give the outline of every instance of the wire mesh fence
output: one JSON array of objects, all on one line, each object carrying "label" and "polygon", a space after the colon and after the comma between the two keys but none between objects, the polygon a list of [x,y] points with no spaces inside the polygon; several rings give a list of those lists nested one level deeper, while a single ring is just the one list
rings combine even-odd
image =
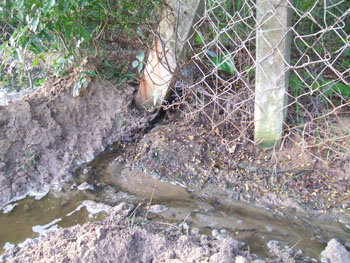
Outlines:
[{"label": "wire mesh fence", "polygon": [[[281,146],[293,141],[322,160],[350,158],[345,155],[350,150],[349,111],[350,86],[350,8],[347,0],[294,0],[273,1],[253,0],[203,0],[204,8],[193,27],[193,32],[185,41],[189,49],[188,60],[178,75],[173,91],[175,99],[165,107],[178,106],[187,121],[204,123],[230,149],[237,144],[254,143],[254,119],[256,99],[256,74],[259,63],[257,59],[257,34],[262,27],[257,18],[260,3],[278,3],[270,9],[269,16],[274,17],[280,5],[287,6],[292,13],[292,21],[287,31],[291,34],[291,53],[290,60],[286,61],[281,75],[289,70],[290,76],[286,92],[288,99],[286,107],[288,111]],[[93,51],[102,49],[101,38],[116,43],[122,33],[121,27],[135,33],[143,44],[148,43],[147,32],[154,32],[156,39],[161,37],[153,25],[162,19],[154,16],[168,15],[170,21],[175,21],[174,28],[182,23],[175,19],[188,11],[190,7],[182,6],[192,1],[174,0],[174,5],[162,3],[156,11],[145,14],[145,10],[152,10],[157,1],[137,1],[142,4],[127,8],[127,2],[120,6],[121,2],[106,2],[105,10],[107,15],[97,18],[97,26],[90,32],[88,26],[83,27],[73,19],[72,25],[77,24],[76,36],[66,35],[69,40],[92,41]],[[27,40],[29,33],[35,36],[34,41],[27,42],[43,45],[47,36],[53,32],[44,35],[37,24],[36,13],[27,21],[26,30],[22,37]],[[10,18],[16,17],[3,6],[3,11],[0,23],[1,45],[10,40],[15,29],[11,27]],[[11,63],[2,63],[6,55],[11,57],[9,61],[18,59],[14,53],[2,53],[0,72],[0,82],[11,77]],[[40,84],[43,78],[38,70],[37,78],[28,77],[29,82]],[[33,72],[35,63],[31,61],[30,65],[23,68],[22,72]],[[98,15],[101,10],[91,2],[87,11],[96,10]],[[70,57],[66,56],[61,60],[63,65],[67,64]],[[58,33],[57,38],[58,43],[65,43]],[[54,10],[61,12],[59,6],[53,5]],[[282,53],[274,44],[270,43],[271,47]],[[91,22],[89,18],[80,14],[84,20]],[[147,9],[141,7],[145,4],[152,5]],[[76,50],[76,43],[68,46]],[[133,25],[132,30],[123,25]],[[166,12],[161,12],[162,8],[167,8]],[[117,39],[108,39],[115,35]],[[137,61],[142,66],[144,61]],[[39,55],[37,62],[42,60]],[[174,67],[169,69],[173,73]],[[12,86],[19,83],[15,81]]]},{"label": "wire mesh fence", "polygon": [[[321,160],[343,160],[350,149],[349,109],[350,87],[350,9],[347,1],[321,1],[300,0],[296,1],[285,1],[292,14],[292,23],[288,30],[291,34],[291,54],[290,61],[285,61],[285,68],[290,74],[287,92],[288,100],[286,107],[288,111],[282,141],[282,146],[293,141]],[[188,42],[191,60],[181,76],[182,81],[177,81],[174,90],[178,100],[172,105],[181,104],[185,119],[189,121],[203,121],[208,124],[211,130],[222,138],[222,142],[229,148],[236,144],[254,143],[255,75],[258,63],[256,57],[257,48],[256,43],[257,32],[261,27],[256,18],[256,12],[259,7],[255,1],[247,0],[236,1],[222,0],[205,1],[204,13],[193,26],[194,30],[191,38]],[[271,16],[275,15],[278,5],[271,8]],[[184,81],[183,74],[190,76],[192,82]]]}]

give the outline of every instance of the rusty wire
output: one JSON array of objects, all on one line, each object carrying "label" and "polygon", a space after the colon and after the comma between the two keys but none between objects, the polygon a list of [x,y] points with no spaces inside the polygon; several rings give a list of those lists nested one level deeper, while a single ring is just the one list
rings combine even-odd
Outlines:
[{"label": "rusty wire", "polygon": [[[292,35],[291,60],[286,62],[286,69],[291,73],[288,91],[288,112],[282,144],[288,139],[297,143],[305,150],[311,151],[318,158],[323,160],[331,158],[340,159],[350,150],[350,129],[345,125],[350,125],[350,85],[350,9],[345,0],[319,1],[287,1],[293,15],[291,30]],[[187,41],[190,50],[189,59],[178,73],[174,87],[173,100],[167,107],[175,106],[181,109],[185,120],[191,122],[204,121],[212,131],[217,134],[228,147],[238,143],[253,143],[255,75],[256,65],[256,33],[259,26],[256,20],[256,1],[248,0],[237,1],[219,0],[206,0],[203,14],[193,26],[193,33]]]}]

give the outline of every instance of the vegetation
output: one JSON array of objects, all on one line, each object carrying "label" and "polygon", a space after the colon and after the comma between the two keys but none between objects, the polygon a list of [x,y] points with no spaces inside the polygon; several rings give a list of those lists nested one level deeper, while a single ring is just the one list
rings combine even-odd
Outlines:
[{"label": "vegetation", "polygon": [[11,79],[29,80],[31,85],[38,85],[44,80],[40,78],[32,81],[31,74],[41,62],[48,63],[52,60],[48,68],[53,67],[55,74],[63,74],[67,67],[78,66],[86,57],[95,56],[101,56],[106,45],[120,41],[128,42],[129,40],[146,42],[147,29],[157,22],[155,14],[161,4],[161,0],[129,0],[125,1],[113,0],[46,0],[42,1],[34,0],[18,0],[14,1],[0,0],[0,28],[3,32],[0,36],[0,52],[1,56],[0,75],[0,80],[3,86],[11,86]]},{"label": "vegetation", "polygon": [[[334,3],[334,5],[325,7],[325,2],[321,1],[301,0],[297,0],[294,4],[296,10],[293,23],[297,33],[292,44],[293,51],[292,60],[293,66],[301,70],[296,70],[297,76],[292,77],[290,84],[293,88],[293,92],[298,94],[311,92],[317,96],[324,96],[332,100],[348,99],[350,94],[350,87],[343,81],[350,78],[345,74],[341,80],[335,72],[346,72],[349,66],[350,60],[350,51],[347,47],[347,38],[350,33],[350,25],[344,22],[349,19],[344,12],[348,7],[345,2]],[[299,19],[307,14],[313,19]],[[332,65],[332,70],[327,69],[327,65]],[[303,67],[299,67],[305,63],[310,65]],[[312,63],[306,63],[307,58],[310,62],[315,61]]]}]

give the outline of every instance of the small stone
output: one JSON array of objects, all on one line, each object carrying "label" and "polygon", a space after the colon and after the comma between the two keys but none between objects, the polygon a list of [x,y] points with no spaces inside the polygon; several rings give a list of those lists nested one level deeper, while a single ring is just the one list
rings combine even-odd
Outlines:
[{"label": "small stone", "polygon": [[176,258],[176,254],[175,251],[172,250],[168,252],[167,257],[169,259],[175,259]]},{"label": "small stone", "polygon": [[196,235],[200,233],[200,232],[199,228],[192,228],[191,230],[191,234]]},{"label": "small stone", "polygon": [[344,245],[349,251],[350,248],[350,241],[347,241]]},{"label": "small stone", "polygon": [[223,240],[229,238],[229,235],[225,233],[224,234],[220,234],[216,236],[216,239],[221,240]]},{"label": "small stone", "polygon": [[150,213],[154,213],[156,214],[164,212],[168,210],[169,208],[167,206],[163,205],[153,205],[149,207],[149,211]]},{"label": "small stone", "polygon": [[111,206],[101,203],[98,203],[90,200],[86,200],[82,202],[82,206],[86,206],[85,207],[90,214],[97,214],[101,212],[105,212],[109,214],[111,213],[113,209],[112,208]]},{"label": "small stone", "polygon": [[272,232],[274,230],[269,226],[265,226],[265,227],[268,232]]},{"label": "small stone", "polygon": [[89,173],[91,169],[90,167],[85,167],[83,170],[83,174],[85,175]]},{"label": "small stone", "polygon": [[85,182],[81,184],[76,188],[81,191],[86,190],[94,190],[94,187],[86,182]]},{"label": "small stone", "polygon": [[185,222],[182,224],[182,228],[187,231],[188,229],[189,231],[189,225]]},{"label": "small stone", "polygon": [[9,242],[6,242],[3,248],[5,250],[9,250],[15,247],[15,245]]},{"label": "small stone", "polygon": [[200,238],[201,242],[203,242],[208,240],[208,236],[203,234],[203,236],[202,234]]},{"label": "small stone", "polygon": [[324,251],[321,252],[321,262],[324,263],[349,263],[350,256],[350,252],[347,251],[346,248],[335,239],[331,239],[327,244],[327,246]]},{"label": "small stone", "polygon": [[212,236],[216,238],[219,234],[219,231],[217,229],[213,229],[212,232]]},{"label": "small stone", "polygon": [[235,261],[235,263],[249,263],[249,260],[246,258],[242,256],[236,256]]},{"label": "small stone", "polygon": [[295,253],[294,257],[301,257],[303,255],[303,251],[300,249]]}]

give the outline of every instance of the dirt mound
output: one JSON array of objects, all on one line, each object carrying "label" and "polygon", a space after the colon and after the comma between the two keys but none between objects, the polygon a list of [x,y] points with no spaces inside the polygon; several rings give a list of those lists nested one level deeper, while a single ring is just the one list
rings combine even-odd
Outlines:
[{"label": "dirt mound", "polygon": [[210,157],[209,146],[205,139],[201,137],[203,130],[197,129],[194,133],[190,133],[188,126],[178,123],[173,124],[161,125],[156,127],[142,138],[138,143],[135,151],[133,160],[134,164],[146,171],[153,176],[169,182],[175,182],[189,186],[195,186],[204,182],[207,176],[210,172]]},{"label": "dirt mound", "polygon": [[87,88],[81,91],[79,96],[73,97],[74,84],[78,78],[77,74],[72,74],[63,78],[52,77],[36,92],[21,99],[0,107],[0,207],[11,199],[22,195],[31,190],[38,191],[45,184],[49,184],[63,180],[69,177],[74,168],[85,162],[90,161],[108,145],[124,138],[132,135],[141,128],[145,126],[147,122],[146,118],[141,118],[137,110],[129,108],[133,98],[134,88],[125,85],[116,89],[110,84],[97,80],[90,83]]}]

